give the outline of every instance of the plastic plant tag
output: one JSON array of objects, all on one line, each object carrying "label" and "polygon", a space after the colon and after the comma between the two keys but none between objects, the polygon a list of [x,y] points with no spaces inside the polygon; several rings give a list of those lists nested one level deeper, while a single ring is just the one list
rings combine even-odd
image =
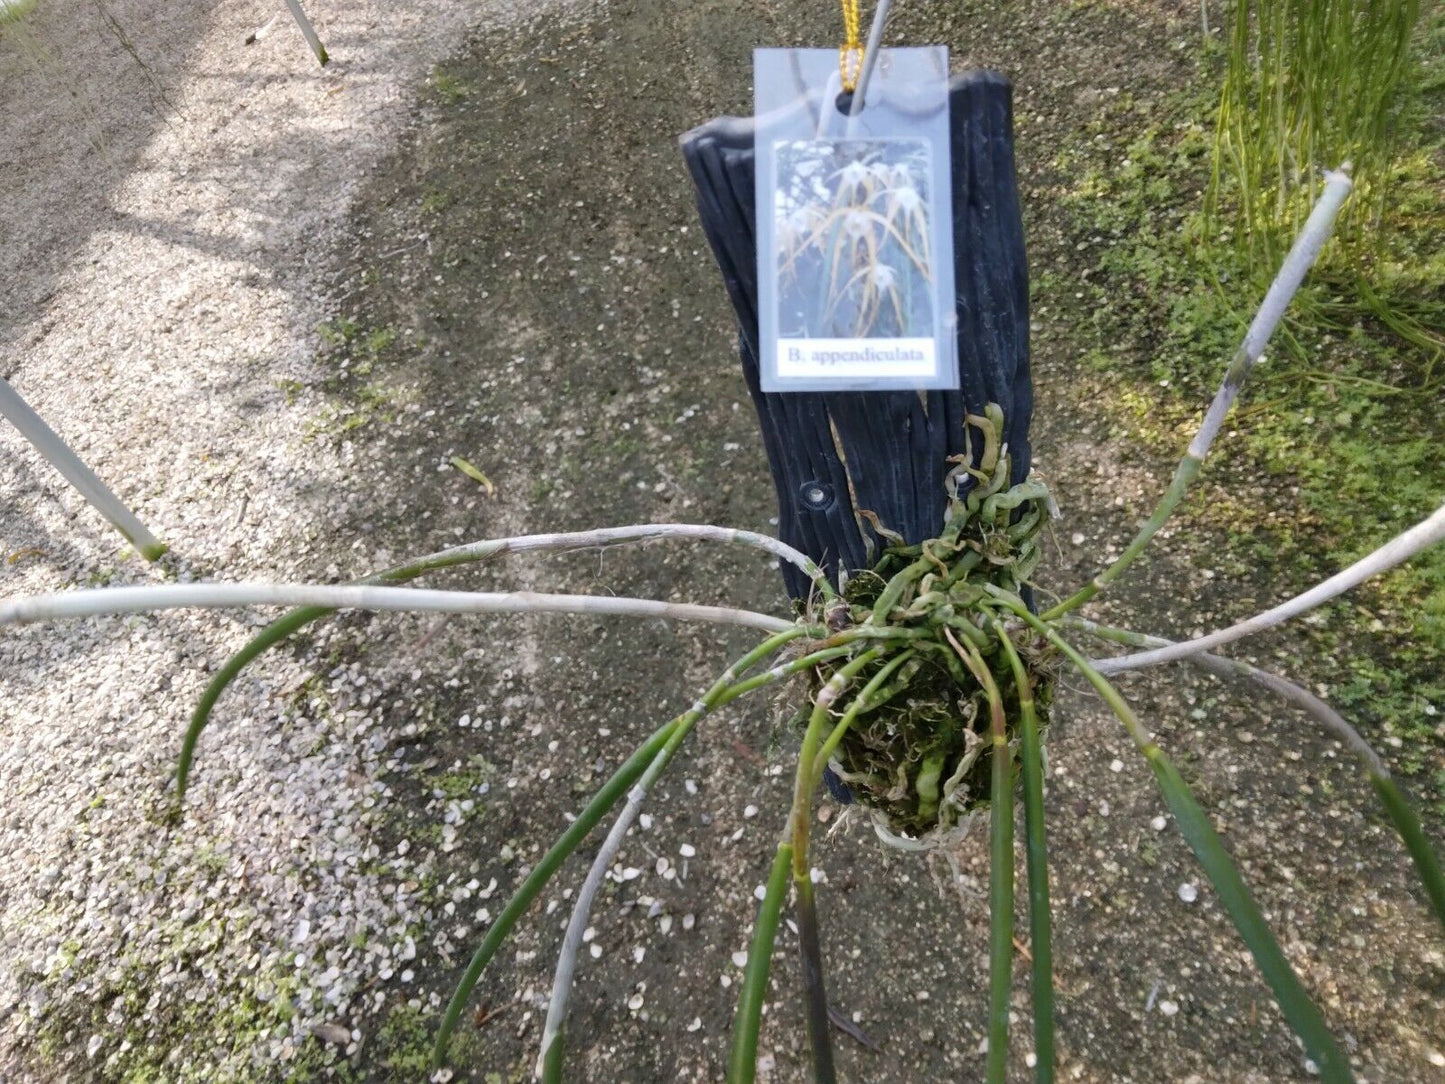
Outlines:
[{"label": "plastic plant tag", "polygon": [[761,387],[766,392],[958,388],[946,47],[882,49],[856,114],[842,95],[838,50],[755,50],[756,197]]}]

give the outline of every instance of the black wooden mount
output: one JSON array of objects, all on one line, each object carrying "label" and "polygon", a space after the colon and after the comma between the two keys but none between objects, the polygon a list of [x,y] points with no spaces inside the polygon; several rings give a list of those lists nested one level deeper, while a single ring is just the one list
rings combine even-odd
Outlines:
[{"label": "black wooden mount", "polygon": [[[884,528],[901,534],[910,545],[940,534],[945,514],[948,458],[965,452],[965,413],[981,414],[989,402],[1003,408],[1014,482],[1022,481],[1030,467],[1029,427],[1033,397],[1029,363],[1028,276],[1013,151],[1011,85],[1002,74],[973,70],[950,81],[951,173],[961,390],[846,393],[765,393],[760,390],[757,261],[756,257],[754,124],[751,118],[718,118],[682,136],[682,149],[696,189],[701,220],[737,314],[742,367],[757,413],[778,496],[781,539],[818,561],[836,585],[840,569],[856,571],[870,566],[869,553],[885,545],[858,511],[872,511]],[[806,598],[810,583],[797,569],[783,566],[789,594]]]}]

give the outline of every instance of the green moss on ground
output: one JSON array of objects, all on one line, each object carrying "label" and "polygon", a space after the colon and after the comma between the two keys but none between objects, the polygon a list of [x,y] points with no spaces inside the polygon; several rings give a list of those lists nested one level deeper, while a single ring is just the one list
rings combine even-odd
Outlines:
[{"label": "green moss on ground", "polygon": [[[293,996],[297,988],[295,972],[278,965],[228,977],[205,1001],[158,996],[154,980],[159,969],[205,959],[220,940],[245,936],[245,929],[234,923],[197,921],[168,923],[162,942],[127,954],[103,969],[79,964],[79,942],[66,942],[50,962],[46,978],[70,984],[85,981],[95,988],[89,1020],[53,1016],[40,1028],[38,1049],[42,1060],[60,1073],[66,1068],[65,1056],[95,1037],[101,1040],[91,1069],[97,1079],[127,1084],[192,1084],[253,1080],[252,1053],[262,1042],[290,1034],[294,1019]],[[289,1084],[301,1084],[318,1079],[346,1082],[356,1079],[340,1050],[311,1037],[301,1037],[292,1058],[268,1066],[268,1078]],[[224,1048],[208,1050],[205,1064],[195,1064],[188,1041],[203,1035]]]}]

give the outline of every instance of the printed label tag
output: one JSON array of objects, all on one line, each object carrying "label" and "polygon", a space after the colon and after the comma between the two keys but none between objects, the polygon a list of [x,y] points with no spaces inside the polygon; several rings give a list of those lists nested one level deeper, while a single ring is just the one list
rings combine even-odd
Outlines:
[{"label": "printed label tag", "polygon": [[836,50],[759,50],[755,52],[758,270],[762,389],[768,391],[957,388],[946,48],[883,49],[860,111],[850,116],[841,94]]}]

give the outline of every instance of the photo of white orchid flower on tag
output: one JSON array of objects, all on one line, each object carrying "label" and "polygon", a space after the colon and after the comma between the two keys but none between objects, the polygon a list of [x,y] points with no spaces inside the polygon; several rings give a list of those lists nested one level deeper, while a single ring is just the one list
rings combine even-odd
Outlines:
[{"label": "photo of white orchid flower on tag", "polygon": [[929,147],[923,140],[796,140],[777,144],[777,186],[775,190],[775,236],[778,273],[778,334],[780,339],[932,339],[935,325],[929,186]]},{"label": "photo of white orchid flower on tag", "polygon": [[839,105],[836,50],[758,50],[755,54],[755,115],[759,384],[764,392],[923,390],[958,387],[947,51],[928,48],[884,50],[863,108],[856,112]]}]

